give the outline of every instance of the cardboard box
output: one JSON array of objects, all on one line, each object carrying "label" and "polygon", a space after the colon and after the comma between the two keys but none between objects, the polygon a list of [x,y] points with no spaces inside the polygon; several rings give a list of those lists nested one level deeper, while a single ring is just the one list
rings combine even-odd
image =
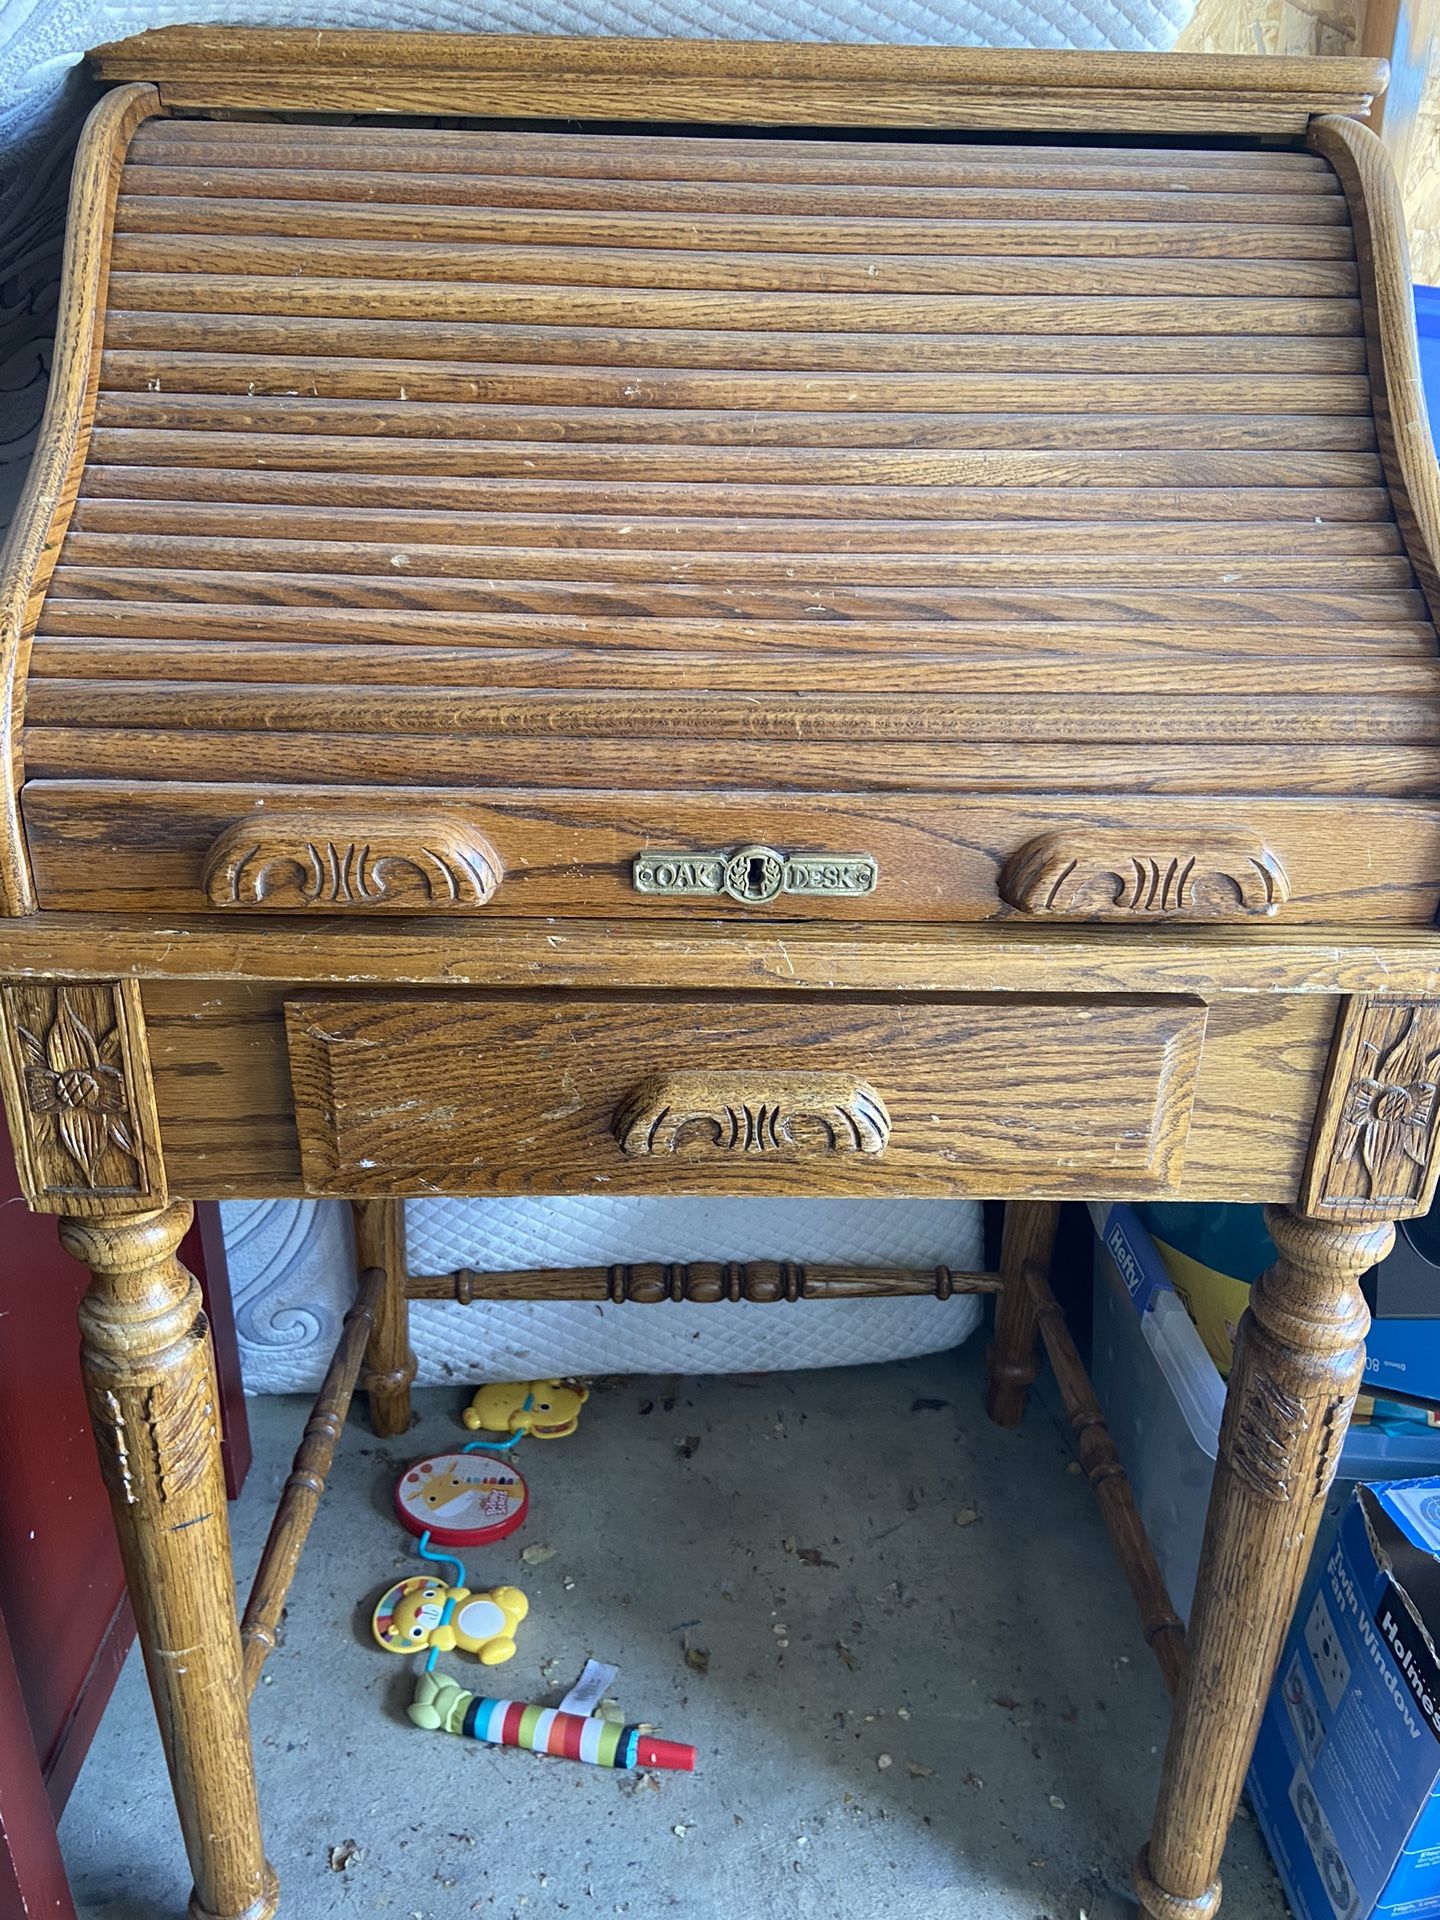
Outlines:
[{"label": "cardboard box", "polygon": [[1272,1851],[1296,1920],[1366,1920],[1373,1914],[1416,1920],[1440,1914],[1440,1666],[1435,1652],[1440,1626],[1440,1478],[1357,1487],[1329,1551],[1312,1563],[1262,1723],[1249,1779],[1250,1798]]}]

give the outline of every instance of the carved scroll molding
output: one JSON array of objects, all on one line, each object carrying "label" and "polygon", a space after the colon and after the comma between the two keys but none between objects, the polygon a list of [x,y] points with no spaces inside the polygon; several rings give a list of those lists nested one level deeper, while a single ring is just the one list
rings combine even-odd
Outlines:
[{"label": "carved scroll molding", "polygon": [[1440,1073],[1440,1002],[1355,997],[1347,1001],[1338,1024],[1300,1201],[1304,1213],[1357,1220],[1410,1218],[1427,1212],[1433,1200],[1440,1171],[1437,1149],[1437,1077]]},{"label": "carved scroll molding", "polygon": [[623,1152],[632,1157],[697,1151],[726,1155],[766,1154],[827,1155],[850,1153],[877,1155],[884,1151],[890,1132],[890,1116],[879,1094],[864,1081],[839,1074],[806,1075],[782,1072],[657,1074],[641,1082],[617,1107],[612,1129]]},{"label": "carved scroll molding", "polygon": [[137,982],[43,984],[17,981],[0,987],[0,1074],[22,1186],[32,1207],[81,1215],[98,1213],[120,1201],[143,1206],[162,1205],[167,1194]]},{"label": "carved scroll molding", "polygon": [[443,814],[394,814],[381,818],[323,819],[312,814],[257,812],[231,824],[215,840],[206,856],[203,877],[204,892],[211,907],[392,913],[472,911],[492,899],[503,875],[501,862],[488,842],[464,822]]},{"label": "carved scroll molding", "polygon": [[1290,898],[1289,884],[1281,863],[1256,835],[1245,830],[1176,832],[1159,836],[1136,830],[1078,828],[1041,835],[1019,848],[1002,870],[998,889],[1007,905],[1027,915],[1074,919],[1217,920],[1271,915]]}]

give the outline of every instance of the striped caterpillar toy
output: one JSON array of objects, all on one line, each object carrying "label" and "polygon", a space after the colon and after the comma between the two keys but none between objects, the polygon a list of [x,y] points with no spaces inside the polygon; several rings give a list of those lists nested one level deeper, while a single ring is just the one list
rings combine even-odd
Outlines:
[{"label": "striped caterpillar toy", "polygon": [[489,1699],[466,1691],[451,1679],[427,1670],[419,1675],[408,1715],[413,1723],[428,1730],[442,1730],[494,1744],[512,1746],[609,1767],[694,1771],[696,1752],[693,1746],[659,1739],[635,1726],[624,1726],[589,1715],[515,1701]]}]

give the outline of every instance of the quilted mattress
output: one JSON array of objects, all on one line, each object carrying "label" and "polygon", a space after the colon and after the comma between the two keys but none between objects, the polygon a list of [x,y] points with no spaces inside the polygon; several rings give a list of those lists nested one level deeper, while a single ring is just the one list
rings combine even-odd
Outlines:
[{"label": "quilted mattress", "polygon": [[[975,1330],[983,1310],[977,1296],[957,1296],[946,1302],[930,1299],[710,1305],[503,1302],[463,1307],[418,1302],[412,1309],[412,1335],[422,1385],[575,1373],[721,1373],[838,1366],[900,1358],[958,1345]],[[410,1201],[407,1214],[409,1264],[415,1273],[672,1260],[779,1258],[874,1265],[978,1267],[983,1264],[981,1206],[970,1201],[582,1198]],[[222,1208],[247,1388],[253,1392],[300,1391],[317,1386],[353,1290],[354,1260],[347,1207],[338,1202],[230,1202]]]}]

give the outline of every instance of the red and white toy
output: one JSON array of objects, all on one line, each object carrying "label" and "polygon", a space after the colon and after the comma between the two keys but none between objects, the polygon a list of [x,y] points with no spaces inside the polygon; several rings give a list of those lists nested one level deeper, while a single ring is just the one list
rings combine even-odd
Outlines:
[{"label": "red and white toy", "polygon": [[528,1510],[528,1490],[518,1470],[507,1460],[488,1453],[453,1452],[417,1460],[402,1476],[396,1488],[396,1509],[402,1524],[415,1536],[428,1534],[435,1545],[465,1549],[490,1545],[508,1536],[522,1526]]}]

